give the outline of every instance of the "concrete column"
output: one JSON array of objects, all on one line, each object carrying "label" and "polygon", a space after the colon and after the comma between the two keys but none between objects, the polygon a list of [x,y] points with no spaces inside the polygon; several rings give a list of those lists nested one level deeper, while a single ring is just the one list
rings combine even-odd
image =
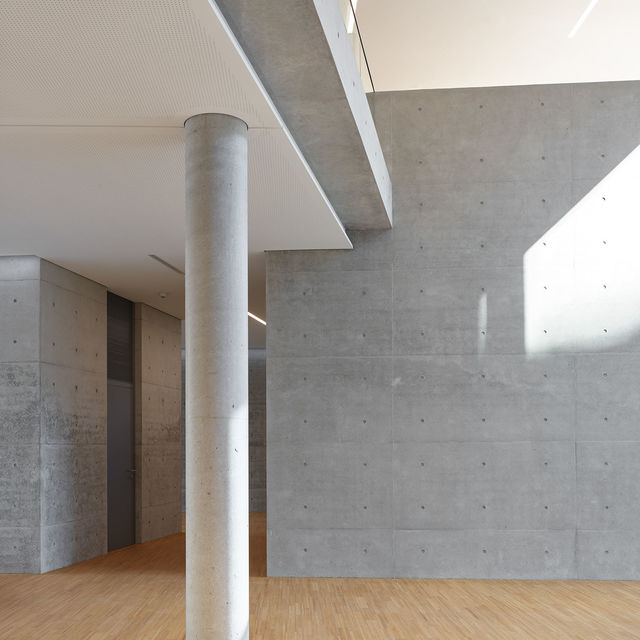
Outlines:
[{"label": "concrete column", "polygon": [[247,207],[247,125],[235,117],[219,114],[203,114],[192,117],[185,123],[186,145],[186,619],[188,640],[244,640],[249,638],[248,468]]}]

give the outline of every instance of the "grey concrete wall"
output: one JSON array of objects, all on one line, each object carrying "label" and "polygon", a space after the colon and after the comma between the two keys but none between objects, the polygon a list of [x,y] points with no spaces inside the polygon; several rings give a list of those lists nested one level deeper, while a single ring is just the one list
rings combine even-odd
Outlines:
[{"label": "grey concrete wall", "polygon": [[637,257],[638,147],[640,140],[640,83],[601,84],[377,93],[371,104],[394,184],[394,230],[352,233],[354,251],[280,252],[268,255],[267,405],[268,409],[268,575],[560,579],[565,578],[640,579],[640,393],[637,386],[640,369],[640,261]]},{"label": "grey concrete wall", "polygon": [[34,257],[1,257],[0,262],[0,573],[40,573],[40,465],[39,461],[40,441],[40,339],[39,324],[40,302],[40,261]]},{"label": "grey concrete wall", "polygon": [[2,488],[0,492],[0,572],[36,573],[48,571],[106,553],[106,291],[104,287],[36,257],[2,257],[0,261],[0,362],[0,403]]},{"label": "grey concrete wall", "polygon": [[181,498],[182,508],[183,514],[186,510],[186,392],[186,368],[184,342],[185,335],[184,332],[184,321],[181,321],[183,345],[181,351],[181,422],[182,460],[182,475]]},{"label": "grey concrete wall", "polygon": [[389,229],[392,216],[392,197],[389,173],[372,118],[359,71],[337,0],[218,0],[217,4],[326,194],[344,225],[361,229]]},{"label": "grey concrete wall", "polygon": [[138,302],[135,306],[135,373],[136,413],[135,421],[136,443],[136,541],[140,543],[181,532],[182,497],[181,493],[182,475],[181,395],[182,391],[181,325],[180,320]]},{"label": "grey concrete wall", "polygon": [[266,349],[249,349],[249,356],[249,501],[250,511],[265,512],[266,508]]},{"label": "grey concrete wall", "polygon": [[106,290],[103,286],[42,260],[40,278],[41,446],[41,571],[48,571],[107,553],[107,475],[106,400]]}]

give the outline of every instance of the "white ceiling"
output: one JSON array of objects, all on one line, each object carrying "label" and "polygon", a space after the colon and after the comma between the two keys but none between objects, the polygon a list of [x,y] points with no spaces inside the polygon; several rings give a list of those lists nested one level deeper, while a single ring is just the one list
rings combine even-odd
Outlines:
[{"label": "white ceiling", "polygon": [[377,91],[438,88],[634,80],[640,79],[640,47],[637,40],[640,29],[640,2],[636,0],[599,0],[575,36],[570,39],[568,35],[592,0],[433,0],[358,0],[357,16]]},{"label": "white ceiling", "polygon": [[[149,258],[151,253],[184,270],[184,120],[197,112],[232,113],[249,123],[250,309],[261,317],[265,314],[263,250],[293,248],[346,248],[350,245],[338,220],[217,9],[206,0],[55,0],[6,0],[0,4],[0,254],[35,253],[107,285],[116,292],[182,317],[184,300],[183,277]],[[640,49],[636,43],[640,25],[640,4],[635,0],[600,0],[573,39],[567,36],[591,0],[397,0],[359,0],[358,17],[377,90],[640,79]],[[254,346],[264,341],[264,332],[252,322]]]},{"label": "white ceiling", "polygon": [[[271,249],[346,248],[351,246],[338,219],[217,9],[205,0],[111,0],[99,3],[86,0],[9,0],[0,4],[0,254],[36,254],[106,285],[116,293],[183,317],[184,277],[148,257],[152,253],[184,271],[184,120],[194,114],[206,112],[230,113],[249,124],[249,189],[250,311],[265,317],[263,251]],[[254,346],[264,341],[264,330],[252,322]]]},{"label": "white ceiling", "polygon": [[181,126],[185,118],[212,108],[236,115],[252,126],[278,127],[278,119],[257,83],[251,81],[251,74],[224,26],[207,0],[109,0],[105,2],[86,0],[5,0],[0,6],[0,85],[4,94],[0,106],[0,123],[15,124]]}]

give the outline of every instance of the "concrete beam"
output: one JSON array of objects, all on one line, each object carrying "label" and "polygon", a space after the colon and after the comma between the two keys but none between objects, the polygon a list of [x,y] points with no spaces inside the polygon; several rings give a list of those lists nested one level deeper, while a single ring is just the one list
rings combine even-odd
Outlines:
[{"label": "concrete beam", "polygon": [[390,229],[392,217],[392,187],[381,146],[337,0],[217,0],[217,4],[260,78],[345,227],[353,229]]}]

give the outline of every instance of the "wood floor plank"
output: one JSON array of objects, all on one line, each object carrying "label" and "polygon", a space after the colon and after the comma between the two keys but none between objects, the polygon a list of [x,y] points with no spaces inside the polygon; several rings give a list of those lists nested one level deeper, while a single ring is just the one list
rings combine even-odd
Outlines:
[{"label": "wood floor plank", "polygon": [[[358,579],[306,579],[266,578],[266,527],[264,514],[251,514],[251,633],[253,639],[270,640],[634,640],[640,639],[640,583],[625,582],[414,580]],[[0,575],[0,639],[13,640],[178,640],[184,639],[184,535],[180,534],[146,544],[129,547],[83,563],[40,576]]]}]

